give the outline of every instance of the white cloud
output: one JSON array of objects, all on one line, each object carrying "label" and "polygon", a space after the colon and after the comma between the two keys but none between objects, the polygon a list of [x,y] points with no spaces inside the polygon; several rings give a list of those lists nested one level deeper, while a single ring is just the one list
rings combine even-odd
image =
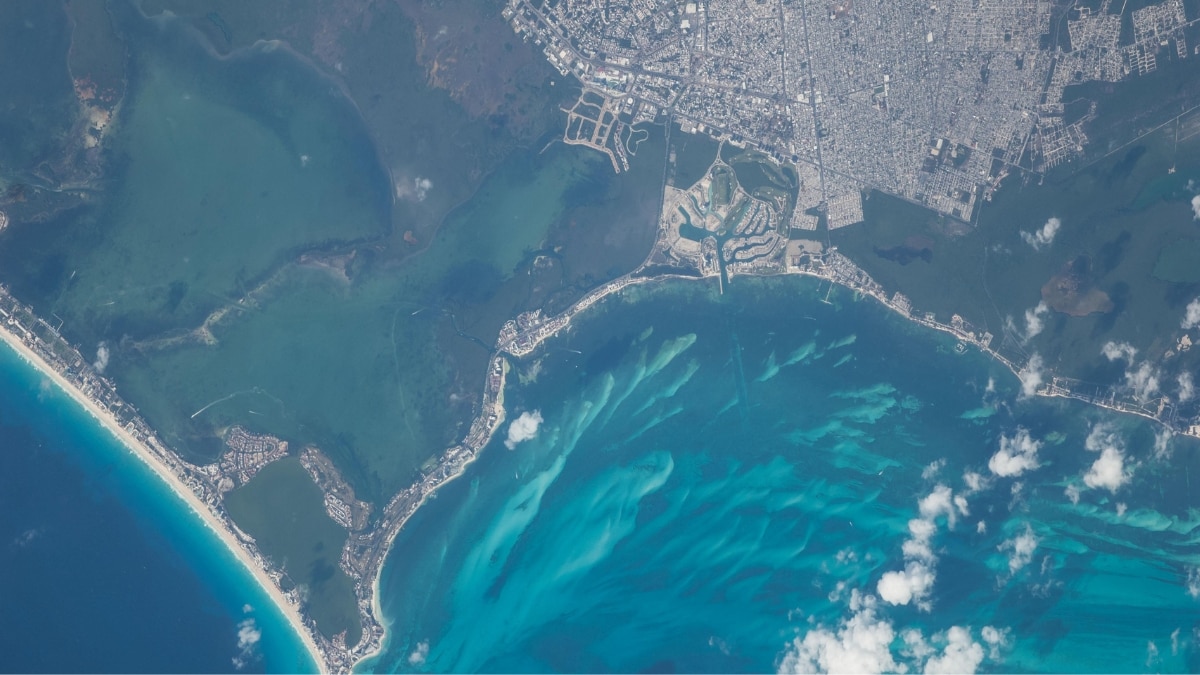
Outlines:
[{"label": "white cloud", "polygon": [[92,366],[97,373],[103,374],[109,363],[110,353],[106,342],[102,341],[98,344],[96,359]]},{"label": "white cloud", "polygon": [[1060,219],[1052,217],[1038,230],[1032,233],[1022,231],[1021,236],[1024,241],[1036,250],[1051,244],[1061,226]]},{"label": "white cloud", "polygon": [[926,662],[924,670],[926,674],[954,674],[975,673],[984,658],[983,646],[973,640],[970,632],[966,629],[955,625],[946,632],[945,639],[947,643],[941,655],[932,657]]},{"label": "white cloud", "polygon": [[981,636],[984,641],[989,647],[989,652],[988,657],[993,660],[999,659],[999,650],[1007,644],[1008,629],[1001,630],[991,626],[984,626],[981,631]]},{"label": "white cloud", "polygon": [[1200,568],[1194,567],[1188,570],[1187,577],[1187,594],[1194,599],[1200,599]]},{"label": "white cloud", "polygon": [[425,200],[433,186],[432,180],[418,176],[409,181],[402,179],[397,179],[395,183],[395,191],[397,199],[416,202],[421,202]]},{"label": "white cloud", "polygon": [[923,563],[916,561],[910,561],[903,570],[886,572],[881,578],[877,585],[877,591],[881,599],[893,605],[907,605],[913,601],[920,602],[928,595],[932,588],[935,578],[934,572]]},{"label": "white cloud", "polygon": [[1189,372],[1182,372],[1177,379],[1178,387],[1177,398],[1180,403],[1184,403],[1193,398],[1195,392],[1194,389],[1193,375]]},{"label": "white cloud", "polygon": [[[956,503],[951,489],[944,485],[939,484],[927,495],[918,501],[919,518],[911,519],[908,524],[910,537],[902,544],[902,551],[906,564],[903,570],[885,572],[877,583],[876,589],[880,599],[890,604],[903,605],[914,603],[922,610],[929,611],[930,606],[926,599],[931,591],[935,578],[933,567],[936,561],[931,542],[937,531],[936,519],[945,516],[950,527],[954,526],[956,515]],[[964,499],[962,509],[966,508]]]},{"label": "white cloud", "polygon": [[1023,342],[1027,342],[1042,332],[1044,328],[1044,322],[1042,318],[1050,309],[1044,301],[1039,303],[1033,308],[1025,311],[1025,319],[1026,327]]},{"label": "white cloud", "polygon": [[1029,564],[1040,540],[1034,534],[1030,525],[1026,524],[1024,531],[1013,538],[1005,541],[999,545],[998,550],[1009,554],[1008,562],[1010,574],[1014,574],[1025,566]]},{"label": "white cloud", "polygon": [[[1088,451],[1100,453],[1100,457],[1094,462],[1083,478],[1085,484],[1090,488],[1105,488],[1114,493],[1132,478],[1123,465],[1125,458],[1123,441],[1109,424],[1099,423],[1092,427],[1085,441],[1085,447]],[[1074,503],[1078,503],[1078,487],[1068,486],[1067,493]],[[1074,497],[1071,492],[1073,487],[1075,491]]]},{"label": "white cloud", "polygon": [[1044,375],[1042,371],[1044,363],[1042,358],[1036,351],[1030,358],[1025,366],[1018,373],[1018,377],[1021,383],[1021,397],[1031,397],[1035,395],[1038,389],[1044,383]]},{"label": "white cloud", "polygon": [[1121,443],[1120,438],[1109,424],[1103,423],[1096,423],[1089,431],[1089,433],[1085,440],[1085,447],[1088,451],[1099,452],[1106,447],[1118,445]]},{"label": "white cloud", "polygon": [[419,666],[424,664],[428,656],[430,646],[428,641],[420,641],[408,657],[408,662],[410,665]]},{"label": "white cloud", "polygon": [[249,649],[255,646],[261,638],[261,632],[257,627],[254,618],[248,618],[238,624],[238,645],[239,649]]},{"label": "white cloud", "polygon": [[1130,480],[1131,476],[1124,468],[1124,453],[1117,447],[1106,447],[1101,451],[1101,455],[1093,464],[1082,480],[1089,488],[1104,488],[1114,493]]},{"label": "white cloud", "polygon": [[779,673],[872,673],[895,672],[900,670],[891,651],[891,645],[896,636],[892,624],[876,615],[876,600],[872,595],[863,596],[854,589],[851,602],[852,615],[840,623],[836,630],[821,628],[811,630],[802,638],[796,637],[785,653],[779,668]]},{"label": "white cloud", "polygon": [[968,471],[963,473],[963,480],[968,489],[968,494],[978,492],[988,487],[988,482],[986,478],[977,472]]},{"label": "white cloud", "polygon": [[1074,484],[1070,484],[1064,489],[1064,493],[1071,502],[1076,505],[1080,502],[1081,492],[1078,486]]},{"label": "white cloud", "polygon": [[946,464],[946,460],[943,458],[932,462],[923,469],[921,474],[923,480],[930,480],[935,477],[936,477],[939,472]]},{"label": "white cloud", "polygon": [[1131,366],[1125,372],[1126,383],[1132,390],[1134,397],[1140,401],[1146,401],[1159,392],[1159,372],[1152,364],[1145,362],[1135,369]]},{"label": "white cloud", "polygon": [[931,521],[941,515],[945,515],[953,520],[952,495],[951,489],[944,485],[938,484],[931,493],[919,501],[918,506],[922,518]]},{"label": "white cloud", "polygon": [[1192,197],[1191,204],[1192,210],[1194,215],[1194,219],[1200,220],[1200,195]]},{"label": "white cloud", "polygon": [[1123,359],[1131,363],[1136,355],[1138,350],[1127,342],[1120,342],[1108,341],[1103,345],[1101,353],[1110,361],[1115,361]]},{"label": "white cloud", "polygon": [[24,531],[12,540],[11,545],[16,548],[25,548],[31,544],[43,534],[43,530],[38,528],[32,528]]},{"label": "white cloud", "polygon": [[1168,459],[1171,453],[1171,441],[1174,436],[1174,432],[1170,428],[1165,428],[1155,433],[1155,440],[1153,450],[1153,455],[1156,460],[1162,461]]},{"label": "white cloud", "polygon": [[[831,603],[839,601],[841,599],[842,595],[846,589],[847,585],[845,581],[838,581],[834,589],[827,594],[827,598]],[[842,560],[839,555],[839,562],[842,562]]]},{"label": "white cloud", "polygon": [[911,519],[908,524],[911,537],[902,544],[902,551],[905,559],[916,559],[932,565],[936,559],[932,551],[930,542],[937,526],[931,520],[921,519]]},{"label": "white cloud", "polygon": [[505,445],[510,451],[518,444],[536,437],[540,424],[544,421],[539,410],[524,412],[510,424]]},{"label": "white cloud", "polygon": [[[880,614],[877,599],[856,589],[851,592],[849,607],[852,613],[833,628],[819,626],[810,630],[802,637],[797,637],[786,647],[778,668],[778,673],[880,673],[885,672],[974,673],[985,659],[984,646],[973,640],[969,627],[953,626],[927,640],[920,630],[912,628],[897,632],[892,623]],[[999,660],[1001,647],[1006,644],[1008,631],[986,626],[981,630],[983,643],[987,645],[986,659]]]},{"label": "white cloud", "polygon": [[922,632],[918,629],[913,628],[909,628],[901,631],[900,635],[904,645],[902,652],[903,656],[910,659],[914,659],[919,662],[924,661],[936,653],[936,650],[928,644]]},{"label": "white cloud", "polygon": [[989,460],[988,464],[989,470],[997,476],[1006,477],[1018,477],[1026,471],[1038,468],[1037,453],[1041,446],[1041,442],[1032,438],[1027,430],[1019,427],[1013,437],[1001,436],[999,449]]},{"label": "white cloud", "polygon": [[1187,305],[1184,318],[1181,322],[1181,328],[1187,331],[1200,325],[1200,298],[1196,298]]},{"label": "white cloud", "polygon": [[253,618],[247,618],[238,623],[237,646],[240,654],[232,659],[233,664],[238,671],[245,668],[249,660],[254,654],[261,637],[261,632],[258,628]]}]

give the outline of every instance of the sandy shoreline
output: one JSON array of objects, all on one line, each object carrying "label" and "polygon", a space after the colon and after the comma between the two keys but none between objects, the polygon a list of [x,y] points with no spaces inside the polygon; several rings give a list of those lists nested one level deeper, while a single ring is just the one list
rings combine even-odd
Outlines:
[{"label": "sandy shoreline", "polygon": [[146,446],[122,428],[108,411],[89,399],[4,326],[0,322],[0,339],[22,359],[36,369],[84,409],[161,479],[203,522],[250,573],[261,588],[273,601],[305,646],[314,662],[323,673],[327,671],[326,664],[313,638],[304,624],[297,608],[288,602],[277,585],[248,554],[238,540],[198,497],[172,472],[160,462]]},{"label": "sandy shoreline", "polygon": [[[356,670],[360,664],[370,659],[378,657],[384,652],[386,640],[389,632],[389,627],[385,622],[380,598],[381,582],[383,567],[381,563],[372,580],[372,609],[376,619],[384,629],[383,637],[375,650],[362,656],[355,661],[352,670]],[[497,419],[493,428],[493,434],[506,420],[507,412],[504,406],[504,393],[507,382],[507,377],[510,367],[507,359],[501,359],[501,369],[499,385],[494,408],[497,414]],[[434,490],[424,496],[418,504],[417,510],[426,503],[429,497],[447,484],[464,475],[468,467],[476,461],[484,448],[480,448],[478,452],[468,461],[463,464],[459,472],[449,477]],[[411,515],[399,522],[388,535],[385,544],[386,549],[390,554],[395,540]],[[484,410],[481,415],[487,414]]]}]

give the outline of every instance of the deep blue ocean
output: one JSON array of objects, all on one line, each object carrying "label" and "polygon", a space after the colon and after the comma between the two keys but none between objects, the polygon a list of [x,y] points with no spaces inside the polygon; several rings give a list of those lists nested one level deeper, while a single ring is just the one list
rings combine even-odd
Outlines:
[{"label": "deep blue ocean", "polygon": [[296,672],[316,669],[294,633],[245,570],[188,508],[99,424],[6,347],[0,344],[0,670],[11,672]]},{"label": "deep blue ocean", "polygon": [[1200,670],[1200,510],[1189,480],[1198,446],[1188,439],[1166,437],[1153,425],[1073,402],[1021,399],[1017,378],[976,351],[956,353],[954,339],[919,328],[871,302],[837,289],[822,303],[826,289],[809,280],[738,280],[719,299],[707,285],[676,283],[632,290],[584,316],[566,336],[546,344],[540,360],[518,364],[506,395],[510,421],[524,417],[527,438],[504,427],[480,459],[418,512],[399,536],[385,568],[381,596],[390,634],[375,671],[488,672],[751,672],[836,670],[1126,672]]}]

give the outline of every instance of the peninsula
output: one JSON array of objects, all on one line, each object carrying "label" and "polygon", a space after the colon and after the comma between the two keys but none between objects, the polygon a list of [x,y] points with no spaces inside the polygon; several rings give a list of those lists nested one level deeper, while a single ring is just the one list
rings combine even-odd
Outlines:
[{"label": "peninsula", "polygon": [[281,610],[323,673],[327,670],[324,652],[314,639],[312,624],[301,615],[296,591],[284,592],[279,585],[280,574],[260,554],[253,539],[239,530],[221,507],[220,492],[208,477],[195,467],[183,461],[165,445],[134,408],[120,398],[113,383],[98,372],[46,322],[35,316],[30,309],[13,298],[5,286],[0,285],[0,340],[85,410],[151,470],[193,511],[250,573],[263,590]]},{"label": "peninsula", "polygon": [[501,355],[494,356],[489,367],[482,409],[463,441],[445,452],[434,470],[425,473],[422,480],[393,497],[373,526],[366,528],[366,508],[355,499],[334,467],[312,447],[299,454],[302,463],[325,493],[325,506],[331,517],[352,533],[341,555],[341,565],[354,578],[364,636],[352,649],[346,645],[342,635],[326,638],[311,617],[304,614],[299,589],[283,590],[284,570],[262,554],[253,538],[238,528],[223,506],[223,494],[250,480],[264,465],[288,455],[287,442],[239,428],[231,429],[225,442],[230,449],[217,464],[197,466],[184,460],[168,446],[131,405],[120,397],[113,382],[98,371],[51,325],[10,294],[8,288],[0,284],[0,339],[89,413],[165,483],[212,530],[284,614],[322,672],[349,672],[356,662],[378,653],[384,633],[378,596],[378,577],[393,540],[406,521],[435,490],[462,474],[505,420],[503,392],[509,364]]}]

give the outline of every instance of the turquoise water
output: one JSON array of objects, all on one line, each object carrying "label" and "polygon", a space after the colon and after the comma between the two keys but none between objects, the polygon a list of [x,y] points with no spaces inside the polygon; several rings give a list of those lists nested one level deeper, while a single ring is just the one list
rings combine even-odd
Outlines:
[{"label": "turquoise water", "polygon": [[[725,671],[923,669],[1027,671],[1183,671],[1200,669],[1197,634],[1200,550],[1200,513],[1188,487],[1197,446],[1178,438],[1155,446],[1155,428],[1082,405],[1017,399],[1016,379],[978,354],[954,355],[953,342],[906,323],[874,304],[835,290],[830,306],[819,301],[825,290],[801,280],[762,282],[739,280],[722,300],[697,285],[667,285],[608,303],[547,349],[537,381],[507,391],[510,418],[536,409],[544,419],[536,436],[505,451],[505,429],[476,464],[418,512],[398,538],[382,579],[382,602],[390,629],[384,655],[367,667],[379,671]],[[1009,461],[991,460],[1003,446]]]},{"label": "turquoise water", "polygon": [[316,668],[283,617],[223,544],[146,468],[93,419],[5,346],[0,344],[0,571],[0,651],[4,670],[18,672],[311,672]]}]

